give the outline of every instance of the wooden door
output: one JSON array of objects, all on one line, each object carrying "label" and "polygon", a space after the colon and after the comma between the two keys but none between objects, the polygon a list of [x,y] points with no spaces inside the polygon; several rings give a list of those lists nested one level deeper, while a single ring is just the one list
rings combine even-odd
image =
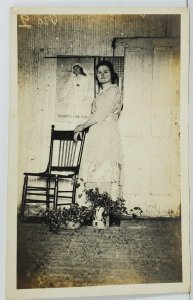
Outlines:
[{"label": "wooden door", "polygon": [[180,138],[179,115],[180,106],[179,97],[179,40],[175,39],[138,39],[129,39],[125,50],[124,81],[124,106],[120,121],[120,127],[122,138],[124,159],[123,170],[123,196],[127,201],[127,205],[129,209],[136,206],[141,207],[145,215],[155,216],[180,215],[180,162],[179,158],[180,154],[179,149]]}]

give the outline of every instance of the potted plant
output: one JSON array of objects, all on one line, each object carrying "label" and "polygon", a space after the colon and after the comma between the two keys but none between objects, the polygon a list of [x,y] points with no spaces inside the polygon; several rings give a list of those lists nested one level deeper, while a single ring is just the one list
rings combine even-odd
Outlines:
[{"label": "potted plant", "polygon": [[62,211],[62,219],[64,226],[68,229],[76,229],[80,228],[85,221],[86,220],[90,218],[90,211],[87,207],[83,206],[79,206],[78,202],[74,204],[71,204],[69,208],[65,208],[65,206]]},{"label": "potted plant", "polygon": [[125,200],[121,198],[119,198],[115,201],[112,200],[110,196],[107,192],[100,193],[98,188],[97,187],[94,191],[93,189],[86,190],[87,199],[92,203],[91,205],[91,209],[93,218],[92,225],[101,229],[109,227],[110,221],[111,219],[115,217],[119,217],[124,214],[129,214],[127,213],[127,209],[125,206]]},{"label": "potted plant", "polygon": [[76,203],[77,204],[71,204],[69,208],[63,207],[64,208],[59,207],[58,209],[46,209],[45,213],[44,214],[44,225],[48,226],[51,232],[58,233],[58,232],[61,228],[68,229],[76,229],[80,228],[86,219],[90,219],[91,217],[91,211],[86,207],[80,206]]}]

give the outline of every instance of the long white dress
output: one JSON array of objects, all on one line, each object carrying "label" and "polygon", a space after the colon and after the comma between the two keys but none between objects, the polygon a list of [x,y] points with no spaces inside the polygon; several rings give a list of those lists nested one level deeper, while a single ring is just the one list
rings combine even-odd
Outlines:
[{"label": "long white dress", "polygon": [[[90,127],[86,137],[80,171],[79,176],[82,180],[81,181],[86,189],[94,188],[98,187],[100,192],[108,192],[111,196],[113,200],[120,196],[120,182],[122,159],[121,142],[118,125],[118,120],[122,107],[122,95],[117,85],[113,85],[101,91],[93,101],[90,119],[96,120],[96,124]],[[83,190],[83,185],[81,185],[80,189],[77,193],[77,203],[84,205],[85,198],[81,190]]]}]

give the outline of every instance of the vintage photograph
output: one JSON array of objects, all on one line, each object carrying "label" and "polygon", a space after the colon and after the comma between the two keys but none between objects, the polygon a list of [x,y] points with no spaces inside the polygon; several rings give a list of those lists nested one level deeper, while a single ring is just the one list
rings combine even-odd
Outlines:
[{"label": "vintage photograph", "polygon": [[16,238],[16,290],[50,289],[65,288],[118,286],[133,285],[137,288],[142,284],[164,284],[179,284],[177,291],[189,291],[189,251],[186,252],[187,263],[184,259],[184,251],[188,249],[188,241],[183,232],[188,233],[188,194],[182,183],[188,180],[186,171],[182,165],[183,152],[182,147],[186,145],[186,124],[184,129],[182,111],[187,99],[182,101],[183,56],[185,52],[182,42],[183,25],[182,11],[188,19],[188,12],[184,10],[155,12],[151,13],[143,12],[130,13],[128,8],[128,14],[123,10],[117,13],[65,11],[61,13],[31,13],[15,12],[16,51],[17,69],[17,101],[15,106],[17,117],[16,186],[15,210]]}]

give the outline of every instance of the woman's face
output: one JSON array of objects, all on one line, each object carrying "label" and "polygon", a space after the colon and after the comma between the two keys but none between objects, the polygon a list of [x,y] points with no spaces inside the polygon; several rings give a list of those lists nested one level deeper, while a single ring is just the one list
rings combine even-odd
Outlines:
[{"label": "woman's face", "polygon": [[77,75],[77,74],[81,74],[81,69],[79,65],[75,65],[73,68],[73,73]]},{"label": "woman's face", "polygon": [[108,66],[104,65],[103,65],[99,67],[97,71],[97,75],[98,81],[102,84],[103,84],[111,82],[111,72]]}]

